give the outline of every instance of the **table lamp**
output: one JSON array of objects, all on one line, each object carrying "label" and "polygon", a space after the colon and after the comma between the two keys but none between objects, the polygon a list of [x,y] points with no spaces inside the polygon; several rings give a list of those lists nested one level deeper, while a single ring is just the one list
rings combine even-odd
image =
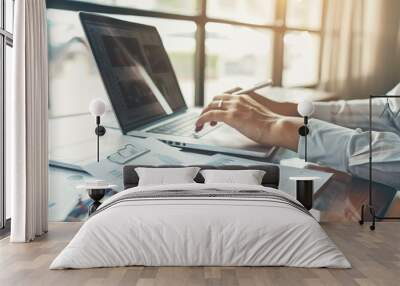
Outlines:
[{"label": "table lamp", "polygon": [[96,117],[96,123],[97,127],[95,129],[95,133],[97,136],[97,162],[99,162],[99,137],[105,135],[106,131],[105,127],[101,126],[100,123],[100,118],[105,112],[106,106],[105,102],[101,99],[100,98],[96,98],[90,102],[89,109],[90,113],[94,116]]},{"label": "table lamp", "polygon": [[307,126],[308,124],[308,118],[313,114],[314,110],[314,106],[312,102],[307,100],[304,100],[298,104],[297,109],[298,113],[304,118],[304,125],[299,128],[299,135],[305,137],[305,162],[307,162],[307,136],[309,132],[309,130]]}]

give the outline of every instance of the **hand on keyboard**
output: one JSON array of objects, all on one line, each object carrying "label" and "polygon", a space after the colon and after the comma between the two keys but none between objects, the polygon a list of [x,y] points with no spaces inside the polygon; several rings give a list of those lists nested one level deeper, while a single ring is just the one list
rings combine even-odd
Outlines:
[{"label": "hand on keyboard", "polygon": [[199,132],[195,132],[195,123],[198,118],[199,114],[194,112],[187,115],[183,116],[147,131],[154,133],[171,135],[189,137],[200,138],[214,129],[212,126],[208,126]]}]

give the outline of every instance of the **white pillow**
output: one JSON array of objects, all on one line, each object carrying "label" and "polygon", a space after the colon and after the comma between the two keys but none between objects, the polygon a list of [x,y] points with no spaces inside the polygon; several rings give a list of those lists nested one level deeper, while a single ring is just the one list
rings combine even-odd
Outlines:
[{"label": "white pillow", "polygon": [[257,185],[261,185],[264,176],[266,172],[261,170],[221,170],[207,169],[200,172],[204,178],[206,184],[213,183],[231,183],[240,184]]},{"label": "white pillow", "polygon": [[139,178],[138,186],[158,185],[171,184],[175,184],[194,183],[194,179],[198,173],[200,169],[199,167],[193,167],[171,168],[151,168],[139,167],[134,169],[137,173]]}]

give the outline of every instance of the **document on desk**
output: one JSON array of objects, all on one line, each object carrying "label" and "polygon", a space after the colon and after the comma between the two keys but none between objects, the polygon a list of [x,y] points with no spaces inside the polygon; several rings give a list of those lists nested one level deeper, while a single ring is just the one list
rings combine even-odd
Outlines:
[{"label": "document on desk", "polygon": [[[49,165],[82,171],[82,167],[86,165],[97,161],[97,153],[96,142],[97,138],[94,136],[88,140],[87,138],[72,144],[68,144],[54,147],[49,150]],[[112,130],[107,130],[106,135],[100,138],[100,160],[106,159],[109,156],[119,151],[125,154],[129,153],[132,156],[139,156],[147,151],[146,145],[142,143],[143,139],[129,136],[124,136],[120,131]]]},{"label": "document on desk", "polygon": [[238,157],[228,155],[220,154],[216,154],[207,158],[202,161],[202,164],[207,165],[219,166],[228,165],[239,165],[243,166],[254,165],[261,164],[259,165],[264,165],[267,163],[263,162],[249,159]]},{"label": "document on desk", "polygon": [[123,190],[123,166],[127,164],[134,165],[150,165],[148,166],[167,165],[194,164],[198,162],[197,156],[190,153],[180,151],[180,149],[170,146],[156,139],[152,138],[140,139],[138,138],[141,146],[145,146],[150,151],[128,161],[120,160],[110,160],[111,156],[103,159],[98,162],[92,162],[82,167],[82,169],[93,176],[93,177],[105,180],[109,183],[114,184],[118,186],[117,191]]}]

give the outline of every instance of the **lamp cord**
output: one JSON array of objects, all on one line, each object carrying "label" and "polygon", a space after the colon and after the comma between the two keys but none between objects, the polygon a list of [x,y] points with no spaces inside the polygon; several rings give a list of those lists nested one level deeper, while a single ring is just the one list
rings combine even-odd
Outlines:
[{"label": "lamp cord", "polygon": [[97,162],[99,162],[99,134],[97,134]]},{"label": "lamp cord", "polygon": [[308,129],[307,124],[308,126],[308,118],[306,115],[304,118],[305,134],[305,162],[307,162],[307,148],[308,150],[307,145]]},{"label": "lamp cord", "polygon": [[[307,133],[305,136],[305,162],[307,162]],[[307,125],[304,126],[307,128]]]},{"label": "lamp cord", "polygon": [[99,132],[100,120],[100,116],[96,116],[97,132],[96,131],[97,137],[97,162],[99,162],[99,136],[100,138]]}]

